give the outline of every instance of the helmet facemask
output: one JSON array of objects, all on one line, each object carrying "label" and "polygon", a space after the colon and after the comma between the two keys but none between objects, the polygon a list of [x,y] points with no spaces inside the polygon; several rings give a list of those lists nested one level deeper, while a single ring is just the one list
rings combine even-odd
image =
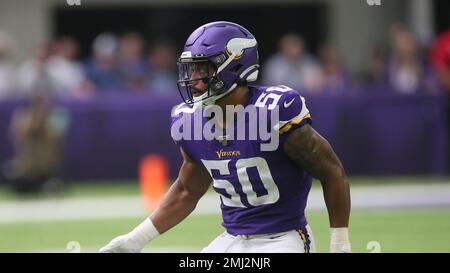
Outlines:
[{"label": "helmet facemask", "polygon": [[[180,58],[178,62],[178,78],[177,85],[181,96],[185,103],[190,104],[203,103],[201,104],[206,105],[214,102],[225,95],[221,92],[224,86],[217,74],[217,65],[206,58]],[[204,84],[208,85],[206,90],[196,90],[195,84],[196,86],[200,80]],[[199,95],[195,95],[198,91],[203,92]]]}]

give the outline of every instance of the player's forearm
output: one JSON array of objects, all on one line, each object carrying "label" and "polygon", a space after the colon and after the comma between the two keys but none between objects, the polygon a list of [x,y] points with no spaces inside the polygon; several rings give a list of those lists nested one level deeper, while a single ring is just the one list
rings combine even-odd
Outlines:
[{"label": "player's forearm", "polygon": [[335,228],[348,227],[349,221],[351,203],[350,196],[350,191],[349,186],[345,172],[342,167],[339,166],[328,176],[321,179],[325,201],[329,215],[330,227]]},{"label": "player's forearm", "polygon": [[[186,170],[190,164],[183,164],[184,168],[180,172],[180,176],[186,180],[178,180],[173,184],[168,192],[165,196],[160,206],[151,216],[147,218],[130,232],[115,238],[106,246],[101,249],[100,252],[141,252],[144,247],[151,241],[180,222],[190,214],[193,210],[201,197],[206,191],[209,185],[209,180],[202,181],[202,177],[193,175],[186,175]],[[183,183],[180,181],[190,181],[191,183]],[[186,185],[190,188],[186,188],[182,185]]]},{"label": "player's forearm", "polygon": [[297,164],[315,178],[321,181],[323,188],[325,201],[328,209],[331,227],[348,227],[350,208],[350,193],[345,171],[340,161],[329,143],[308,125],[302,127],[293,131],[284,144],[284,149],[287,155]]},{"label": "player's forearm", "polygon": [[161,204],[158,208],[150,217],[150,218],[159,232],[161,234],[170,229],[179,223],[187,217],[195,208],[201,196],[195,195],[184,189],[180,182],[177,180],[172,186],[168,192],[165,196]]},{"label": "player's forearm", "polygon": [[335,253],[347,253],[351,252],[351,245],[350,243],[348,225],[349,227],[350,206],[351,206],[349,185],[344,170],[341,164],[338,164],[325,176],[320,179],[322,184],[326,206],[327,206],[330,224],[330,252]]}]

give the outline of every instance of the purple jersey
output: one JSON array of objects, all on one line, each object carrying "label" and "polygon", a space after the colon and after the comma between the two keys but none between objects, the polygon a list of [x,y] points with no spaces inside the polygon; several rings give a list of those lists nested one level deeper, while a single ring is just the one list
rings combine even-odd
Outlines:
[{"label": "purple jersey", "polygon": [[[257,108],[265,108],[269,111],[278,105],[279,119],[274,127],[279,132],[279,147],[273,151],[262,151],[260,145],[263,140],[259,139],[251,140],[231,140],[226,142],[215,140],[188,140],[184,139],[175,141],[193,160],[206,168],[212,177],[214,190],[220,194],[223,225],[231,235],[243,235],[276,233],[305,227],[307,223],[304,212],[311,185],[311,177],[288,157],[283,150],[283,144],[289,134],[294,129],[312,121],[304,99],[297,91],[285,86],[267,87],[249,86],[250,94],[245,106],[251,105]],[[191,105],[181,104],[172,110],[172,124],[181,119],[192,120],[196,108]],[[239,123],[246,127],[249,127],[249,120],[246,118]],[[204,123],[209,119],[205,118]]]}]

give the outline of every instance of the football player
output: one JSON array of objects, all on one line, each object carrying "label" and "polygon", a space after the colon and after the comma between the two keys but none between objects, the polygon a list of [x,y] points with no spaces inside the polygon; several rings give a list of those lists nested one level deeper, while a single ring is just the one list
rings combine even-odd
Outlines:
[{"label": "football player", "polygon": [[[314,240],[305,215],[305,209],[313,177],[321,181],[330,222],[330,252],[351,252],[348,231],[350,208],[350,192],[344,168],[328,142],[311,127],[311,116],[306,106],[304,98],[297,91],[285,86],[264,87],[248,84],[257,80],[259,68],[257,42],[254,36],[245,28],[235,23],[221,21],[207,24],[200,27],[191,34],[178,61],[179,71],[178,88],[185,102],[173,109],[172,114],[173,124],[181,119],[193,120],[194,112],[214,105],[224,109],[228,106],[251,106],[272,110],[277,109],[279,118],[273,127],[279,135],[279,145],[274,151],[261,150],[262,139],[236,139],[228,135],[211,140],[174,139],[179,147],[184,160],[177,179],[172,185],[158,208],[144,221],[129,233],[116,238],[99,251],[103,252],[140,252],[147,243],[178,224],[192,212],[211,184],[220,197],[224,231],[201,252],[315,252]],[[236,118],[235,123],[248,129],[253,121],[247,117],[243,119]],[[222,127],[232,126],[229,119],[218,121]],[[211,120],[205,117],[202,122]],[[199,128],[191,125],[194,130]]]}]

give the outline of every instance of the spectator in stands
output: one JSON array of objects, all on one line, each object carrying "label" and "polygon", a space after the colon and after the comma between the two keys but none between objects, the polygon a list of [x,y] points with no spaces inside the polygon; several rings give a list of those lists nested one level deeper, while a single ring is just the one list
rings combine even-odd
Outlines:
[{"label": "spectator in stands", "polygon": [[142,91],[145,86],[145,79],[148,73],[148,69],[147,64],[144,57],[144,48],[145,46],[143,37],[139,33],[133,32],[128,32],[123,35],[120,40],[119,45],[119,67],[121,74],[122,79],[124,83],[126,89],[130,91]]},{"label": "spectator in stands", "polygon": [[24,107],[17,108],[14,112],[11,121],[10,131],[13,148],[13,157],[5,169],[5,175],[13,188],[19,193],[35,192],[43,190],[47,190],[52,193],[59,192],[62,188],[62,181],[60,178],[61,156],[61,146],[69,121],[69,117],[67,111],[57,108],[52,107],[49,97],[44,95],[35,95],[29,100],[29,104]]},{"label": "spectator in stands", "polygon": [[263,83],[267,85],[275,85],[282,84],[287,85],[293,88],[308,92],[316,92],[321,89],[323,82],[320,66],[314,57],[305,52],[305,46],[302,38],[298,35],[290,32],[282,37],[279,43],[279,52],[270,58],[265,65],[265,69],[263,72]]},{"label": "spectator in stands", "polygon": [[433,44],[432,48],[430,52],[430,61],[432,64],[434,71],[437,75],[445,93],[450,96],[450,29],[449,31],[444,32],[437,37]]},{"label": "spectator in stands", "polygon": [[382,83],[386,78],[386,65],[387,67],[386,60],[386,52],[383,48],[376,46],[373,47],[369,49],[369,72],[366,78],[366,81],[371,84],[373,84]]},{"label": "spectator in stands", "polygon": [[176,83],[177,79],[176,68],[175,64],[177,59],[176,52],[174,45],[169,42],[165,42],[161,41],[154,44],[152,48],[149,56],[150,72],[148,77],[148,81],[147,88],[154,94],[170,95],[177,90]]},{"label": "spectator in stands", "polygon": [[49,76],[51,80],[52,88],[59,95],[75,95],[85,91],[86,89],[86,80],[83,68],[80,62],[77,60],[78,56],[78,43],[71,37],[62,37],[54,42],[53,54],[49,58],[47,63]]},{"label": "spectator in stands", "polygon": [[124,87],[122,83],[121,73],[118,64],[118,58],[117,54],[118,50],[118,41],[116,36],[111,33],[100,33],[95,39],[92,46],[92,57],[86,62],[85,69],[87,77],[93,87],[96,90],[104,92],[119,90],[123,89]]},{"label": "spectator in stands", "polygon": [[419,54],[419,48],[416,40],[412,33],[398,24],[394,24],[391,29],[391,33],[393,45],[393,51],[388,61],[387,68],[387,81],[392,88],[397,92],[405,94],[411,94],[419,92],[423,88],[428,78],[426,64]]},{"label": "spectator in stands", "polygon": [[39,92],[41,95],[46,94],[50,95],[53,91],[51,78],[47,64],[48,60],[52,53],[52,47],[51,43],[43,43],[37,47],[34,51],[33,55],[28,58],[19,68],[17,75],[17,81],[18,87],[20,91],[20,95],[27,97],[32,96]]},{"label": "spectator in stands", "polygon": [[16,43],[13,37],[8,33],[0,30],[0,100],[4,98],[12,96],[15,87],[13,82],[14,76],[14,70],[12,65],[9,59],[11,52],[16,48]]},{"label": "spectator in stands", "polygon": [[364,90],[364,92],[374,92],[378,93],[388,89],[386,70],[387,68],[387,50],[385,46],[377,45],[369,47],[366,53],[367,66],[363,70],[355,71],[355,76],[353,79],[353,85],[355,86],[362,87],[358,90]]},{"label": "spectator in stands", "polygon": [[342,66],[341,60],[337,52],[336,48],[330,45],[323,45],[319,51],[319,57],[322,68],[323,78],[323,92],[327,94],[342,94],[348,92],[351,86],[351,79],[349,74],[345,70]]},{"label": "spectator in stands", "polygon": [[[450,144],[450,29],[447,31],[442,33],[437,37],[432,46],[430,53],[430,62],[432,63],[434,71],[437,75],[442,89],[447,98],[447,124],[448,132],[447,132],[449,139],[448,143]],[[449,146],[447,150],[448,158],[448,171],[450,171],[450,146]]]}]

